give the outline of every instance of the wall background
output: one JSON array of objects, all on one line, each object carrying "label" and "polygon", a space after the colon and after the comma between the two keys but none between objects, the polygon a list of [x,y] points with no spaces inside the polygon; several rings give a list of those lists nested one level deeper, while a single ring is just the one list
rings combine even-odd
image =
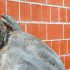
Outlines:
[{"label": "wall background", "polygon": [[67,70],[70,70],[70,0],[19,0],[21,1],[17,0],[0,0],[0,14],[7,14],[11,16],[16,20],[17,20],[17,21],[22,29],[22,30],[35,36],[42,40],[42,41],[50,46],[50,48],[51,48],[59,55],[65,66]]}]

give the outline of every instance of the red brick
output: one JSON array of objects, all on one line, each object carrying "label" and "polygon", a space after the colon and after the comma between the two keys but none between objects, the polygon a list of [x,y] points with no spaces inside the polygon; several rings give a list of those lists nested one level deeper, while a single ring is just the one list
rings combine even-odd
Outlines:
[{"label": "red brick", "polygon": [[70,0],[64,0],[64,5],[68,7],[70,7]]},{"label": "red brick", "polygon": [[46,3],[46,0],[26,0],[32,2],[42,3]]},{"label": "red brick", "polygon": [[70,38],[70,24],[65,24],[64,27],[64,38]]},{"label": "red brick", "polygon": [[44,42],[47,46],[48,44],[48,47],[52,48],[51,45],[51,41],[46,41]]},{"label": "red brick", "polygon": [[52,48],[59,56],[59,41],[52,41]]},{"label": "red brick", "polygon": [[42,6],[42,21],[48,21],[49,23],[50,19],[50,7],[48,6]]},{"label": "red brick", "polygon": [[67,69],[70,69],[70,56],[66,56],[65,59],[65,65]]},{"label": "red brick", "polygon": [[64,56],[60,57],[60,58],[64,65],[65,63],[65,56]]},{"label": "red brick", "polygon": [[6,7],[5,0],[0,0],[0,14],[5,14],[6,12]]},{"label": "red brick", "polygon": [[70,40],[68,40],[68,52],[70,55]]},{"label": "red brick", "polygon": [[30,4],[24,3],[20,3],[20,18],[21,20],[30,21],[31,20],[30,11]]},{"label": "red brick", "polygon": [[46,24],[27,24],[27,32],[33,35],[42,40],[45,40],[46,38]]},{"label": "red brick", "polygon": [[19,25],[22,31],[24,32],[25,30],[25,24],[23,23],[19,23]]},{"label": "red brick", "polygon": [[62,39],[63,37],[63,25],[61,24],[48,24],[47,27],[48,39]]},{"label": "red brick", "polygon": [[70,22],[70,9],[67,9],[67,22]]},{"label": "red brick", "polygon": [[39,5],[32,5],[32,21],[41,21],[41,6]]},{"label": "red brick", "polygon": [[18,2],[8,1],[8,6],[7,4],[8,8],[8,15],[12,16],[14,19],[19,20],[19,3]]},{"label": "red brick", "polygon": [[67,54],[67,41],[65,40],[66,41],[63,40],[61,41],[60,42],[60,53],[61,55],[66,54]]},{"label": "red brick", "polygon": [[60,22],[66,22],[66,9],[60,8]]},{"label": "red brick", "polygon": [[58,20],[58,8],[52,7],[51,8],[51,21],[53,22],[57,22]]},{"label": "red brick", "polygon": [[58,1],[52,0],[47,0],[48,5],[49,4],[56,5],[62,5],[63,4],[63,0],[56,0]]}]

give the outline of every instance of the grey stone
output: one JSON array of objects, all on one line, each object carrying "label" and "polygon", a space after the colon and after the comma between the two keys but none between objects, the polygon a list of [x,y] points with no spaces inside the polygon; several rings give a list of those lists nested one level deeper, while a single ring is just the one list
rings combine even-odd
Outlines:
[{"label": "grey stone", "polygon": [[[14,21],[11,17],[11,19],[7,19],[10,17],[7,15],[2,15],[1,21],[3,21],[1,22],[0,23],[0,27],[1,25],[1,24],[2,23],[6,26],[8,26],[12,28],[10,29],[6,28],[8,29],[6,29],[8,32],[6,36],[8,35],[10,36],[5,38],[8,38],[8,42],[5,42],[7,43],[3,46],[2,47],[0,50],[0,70],[65,70],[65,68],[62,62],[56,53],[46,45],[38,39],[35,37],[31,35],[21,31],[21,30],[18,25],[19,24],[14,24],[16,23],[15,20]],[[7,20],[5,20],[6,18]],[[13,21],[12,23],[12,19]],[[5,19],[4,18],[5,16]]]}]

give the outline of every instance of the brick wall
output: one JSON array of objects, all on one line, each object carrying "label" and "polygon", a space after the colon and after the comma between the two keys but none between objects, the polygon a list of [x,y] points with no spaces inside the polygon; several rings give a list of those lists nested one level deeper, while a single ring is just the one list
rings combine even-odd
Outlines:
[{"label": "brick wall", "polygon": [[70,68],[70,29],[69,31],[70,27],[70,0],[19,0],[21,1],[17,0],[0,0],[0,14],[7,14],[11,16],[15,19],[16,19],[22,29],[22,30],[35,36],[42,40],[42,41],[50,46],[50,48],[51,48],[59,55],[63,62],[67,70],[69,70]]}]

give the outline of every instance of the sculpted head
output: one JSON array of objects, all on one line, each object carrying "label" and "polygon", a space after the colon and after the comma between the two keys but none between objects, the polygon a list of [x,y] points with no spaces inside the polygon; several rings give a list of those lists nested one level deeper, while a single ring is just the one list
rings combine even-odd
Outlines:
[{"label": "sculpted head", "polygon": [[1,15],[1,19],[5,25],[6,25],[8,30],[13,31],[15,30],[20,31],[21,30],[17,22],[11,17],[7,15]]},{"label": "sculpted head", "polygon": [[14,19],[7,15],[0,15],[0,50],[6,43],[8,38],[8,34],[13,31],[20,31],[20,28],[16,21]]},{"label": "sculpted head", "polygon": [[5,33],[6,35],[7,28],[1,20],[0,21],[0,49],[4,46],[5,40]]}]

